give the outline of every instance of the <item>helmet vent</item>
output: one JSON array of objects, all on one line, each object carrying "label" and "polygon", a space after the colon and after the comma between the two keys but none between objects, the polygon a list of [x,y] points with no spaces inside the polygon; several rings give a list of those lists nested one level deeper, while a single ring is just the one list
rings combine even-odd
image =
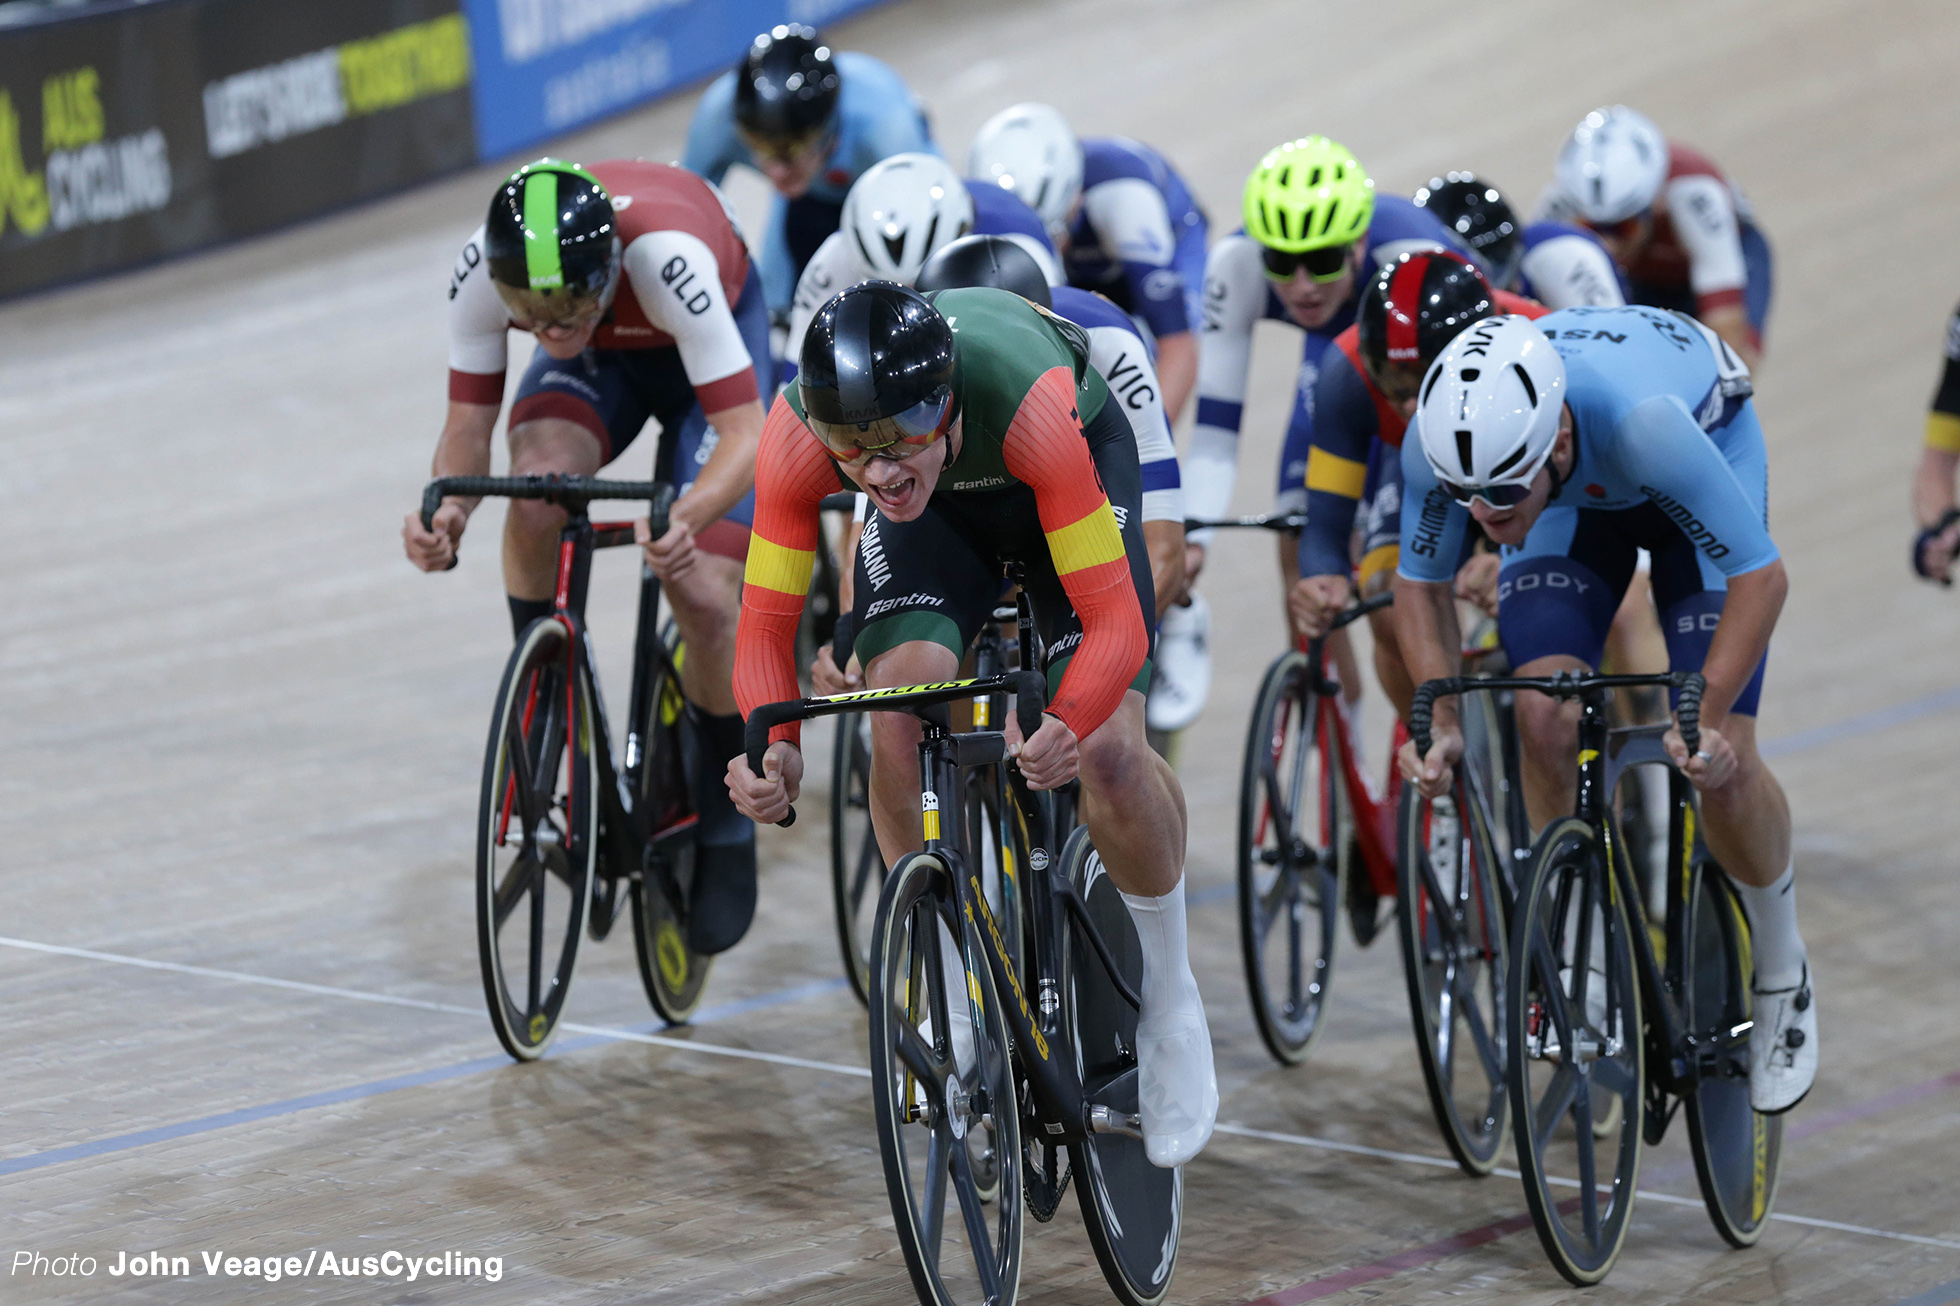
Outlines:
[{"label": "helmet vent", "polygon": [[1442,376],[1443,368],[1434,368],[1430,373],[1426,384],[1420,397],[1419,404],[1426,405],[1430,396]]},{"label": "helmet vent", "polygon": [[1310,172],[1306,185],[1311,188],[1320,185],[1323,173],[1322,167],[1317,166]]},{"label": "helmet vent", "polygon": [[1535,387],[1530,378],[1520,364],[1514,362],[1510,365],[1518,377],[1525,391],[1530,407],[1535,410],[1538,406],[1538,397]]},{"label": "helmet vent", "polygon": [[1323,234],[1334,230],[1340,210],[1340,201],[1337,200],[1327,208],[1325,221],[1322,227]]},{"label": "helmet vent", "polygon": [[929,224],[921,250],[922,255],[929,255],[935,248],[935,241],[937,233],[937,227],[940,219],[939,214],[935,211]]},{"label": "helmet vent", "polygon": [[1472,432],[1466,429],[1457,429],[1455,436],[1460,464],[1466,477],[1474,477],[1473,458],[1473,439]]},{"label": "helmet vent", "polygon": [[1461,369],[1460,375],[1461,379],[1466,382],[1473,382],[1477,380],[1480,375],[1480,369],[1475,367]]},{"label": "helmet vent", "polygon": [[862,234],[854,229],[852,233],[859,247],[862,256],[866,264],[875,266],[876,261],[864,240]]},{"label": "helmet vent", "polygon": [[1520,444],[1520,446],[1492,469],[1491,474],[1493,478],[1500,476],[1509,470],[1523,458],[1527,450],[1527,444]]},{"label": "helmet vent", "polygon": [[893,265],[902,267],[904,262],[904,238],[902,235],[897,237],[887,236],[882,239]]}]

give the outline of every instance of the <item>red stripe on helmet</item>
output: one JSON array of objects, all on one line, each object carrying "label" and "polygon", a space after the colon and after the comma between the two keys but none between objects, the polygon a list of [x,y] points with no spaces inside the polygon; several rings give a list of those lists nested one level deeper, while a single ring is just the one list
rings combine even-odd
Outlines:
[{"label": "red stripe on helmet", "polygon": [[1399,264],[1391,279],[1385,299],[1385,315],[1387,358],[1390,362],[1411,363],[1419,359],[1417,321],[1422,285],[1431,262],[1427,253],[1412,256]]}]

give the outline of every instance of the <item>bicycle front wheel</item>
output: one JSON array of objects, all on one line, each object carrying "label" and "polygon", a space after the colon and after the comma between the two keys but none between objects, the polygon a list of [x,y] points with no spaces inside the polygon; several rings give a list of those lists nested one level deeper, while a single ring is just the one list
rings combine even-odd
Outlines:
[{"label": "bicycle front wheel", "polygon": [[[1006,1306],[1016,1296],[1020,1271],[1022,1230],[1020,1118],[1005,1015],[989,967],[962,926],[947,865],[935,854],[914,854],[902,859],[883,890],[875,923],[869,1016],[874,1111],[890,1202],[901,1247],[919,1300],[929,1306]],[[967,1250],[947,1254],[946,1226],[950,1218]]]},{"label": "bicycle front wheel", "polygon": [[[677,678],[658,660],[649,671],[653,678],[649,719],[641,729],[646,753],[635,798],[636,810],[645,814],[649,842],[632,898],[636,955],[643,986],[656,1013],[669,1025],[685,1024],[700,1005],[713,958],[687,947],[684,906],[694,886],[695,844],[688,833],[666,838],[665,833],[679,829],[694,815],[689,769],[702,764],[688,741],[685,701]],[[660,633],[676,670],[683,663],[686,651],[671,620]]]},{"label": "bicycle front wheel", "polygon": [[566,628],[552,617],[536,619],[522,634],[504,672],[488,739],[480,801],[476,865],[478,948],[487,1004],[500,1043],[512,1057],[524,1062],[541,1056],[555,1034],[573,971],[595,867],[598,789],[590,682],[575,658]]},{"label": "bicycle front wheel", "polygon": [[[1092,1133],[1071,1147],[1071,1163],[1084,1221],[1106,1281],[1125,1306],[1154,1306],[1165,1299],[1174,1272],[1181,1228],[1182,1169],[1164,1169],[1149,1163],[1140,1133]],[[1136,1032],[1139,1014],[1114,986],[1094,949],[1071,929],[1065,951],[1065,1012],[1086,1102],[1125,1119],[1139,1114]],[[1077,827],[1063,849],[1062,871],[1083,897],[1090,918],[1134,992],[1142,988],[1142,948],[1128,910],[1090,841],[1087,827]]]},{"label": "bicycle front wheel", "polygon": [[1338,776],[1329,764],[1334,751],[1304,655],[1292,651],[1274,662],[1266,675],[1252,713],[1242,772],[1238,837],[1238,907],[1242,956],[1256,1025],[1267,1048],[1283,1065],[1303,1062],[1319,1032],[1331,975],[1346,873],[1345,832],[1353,827]]},{"label": "bicycle front wheel", "polygon": [[851,711],[835,717],[830,806],[830,856],[835,925],[846,976],[860,1001],[867,1002],[870,990],[871,940],[875,914],[887,870],[870,817],[871,714]]},{"label": "bicycle front wheel", "polygon": [[1688,927],[1687,973],[1682,977],[1686,1024],[1698,1047],[1713,1049],[1712,1064],[1705,1060],[1696,1084],[1685,1100],[1690,1142],[1704,1203],[1719,1234],[1734,1247],[1750,1246],[1758,1240],[1772,1210],[1780,1174],[1783,1116],[1765,1116],[1752,1110],[1749,1099],[1749,1025],[1753,1017],[1750,981],[1753,970],[1747,922],[1740,903],[1713,862],[1703,865]]},{"label": "bicycle front wheel", "polygon": [[[1550,826],[1538,841],[1512,937],[1505,997],[1509,1008],[1508,1071],[1516,1149],[1528,1203],[1545,1252],[1559,1272],[1574,1285],[1591,1285],[1606,1277],[1623,1243],[1636,1186],[1642,1130],[1644,1049],[1640,1002],[1627,908],[1612,878],[1605,846],[1593,825],[1570,816]],[[1617,1127],[1596,1130],[1596,1122],[1610,1121],[1617,1102]]]},{"label": "bicycle front wheel", "polygon": [[1452,793],[1432,801],[1405,785],[1401,797],[1397,915],[1414,1030],[1431,1105],[1448,1147],[1467,1174],[1486,1176],[1494,1166],[1507,1123],[1504,979],[1507,963],[1503,899],[1498,881],[1498,853],[1482,810],[1461,775]]}]

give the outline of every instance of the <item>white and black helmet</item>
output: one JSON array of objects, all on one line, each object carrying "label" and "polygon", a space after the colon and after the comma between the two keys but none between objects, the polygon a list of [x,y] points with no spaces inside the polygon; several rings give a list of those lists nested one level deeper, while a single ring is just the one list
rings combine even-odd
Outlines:
[{"label": "white and black helmet", "polygon": [[1624,106],[1610,106],[1591,111],[1572,132],[1561,149],[1554,166],[1558,188],[1588,224],[1607,225],[1625,221],[1652,206],[1667,177],[1671,153],[1665,137],[1647,116]]},{"label": "white and black helmet", "polygon": [[[1562,358],[1530,319],[1517,315],[1488,318],[1461,331],[1432,363],[1423,381],[1415,420],[1425,458],[1445,488],[1456,498],[1492,487],[1528,487],[1553,447],[1560,423],[1566,377]],[[1522,498],[1516,491],[1501,497]]]},{"label": "white and black helmet", "polygon": [[967,176],[1008,188],[1041,217],[1051,236],[1059,238],[1066,230],[1070,211],[1082,189],[1083,153],[1079,142],[1062,114],[1049,105],[1029,102],[1012,106],[994,115],[978,130],[968,152]]},{"label": "white and black helmet", "polygon": [[974,222],[974,205],[965,184],[947,161],[925,153],[902,153],[885,158],[861,175],[845,197],[840,226],[860,251],[873,276],[910,285],[929,258],[947,244],[970,233]]}]

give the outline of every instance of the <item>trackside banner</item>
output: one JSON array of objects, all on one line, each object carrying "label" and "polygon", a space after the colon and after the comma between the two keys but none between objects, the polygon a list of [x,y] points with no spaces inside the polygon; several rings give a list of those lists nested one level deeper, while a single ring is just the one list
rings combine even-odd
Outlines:
[{"label": "trackside banner", "polygon": [[464,0],[476,70],[475,100],[478,141],[484,159],[512,153],[580,125],[732,67],[756,34],[784,21],[821,25],[873,6],[880,0]]},{"label": "trackside banner", "polygon": [[149,3],[0,29],[0,295],[10,295],[237,238],[473,163],[477,153],[471,103],[472,39],[459,0],[153,0]]}]

